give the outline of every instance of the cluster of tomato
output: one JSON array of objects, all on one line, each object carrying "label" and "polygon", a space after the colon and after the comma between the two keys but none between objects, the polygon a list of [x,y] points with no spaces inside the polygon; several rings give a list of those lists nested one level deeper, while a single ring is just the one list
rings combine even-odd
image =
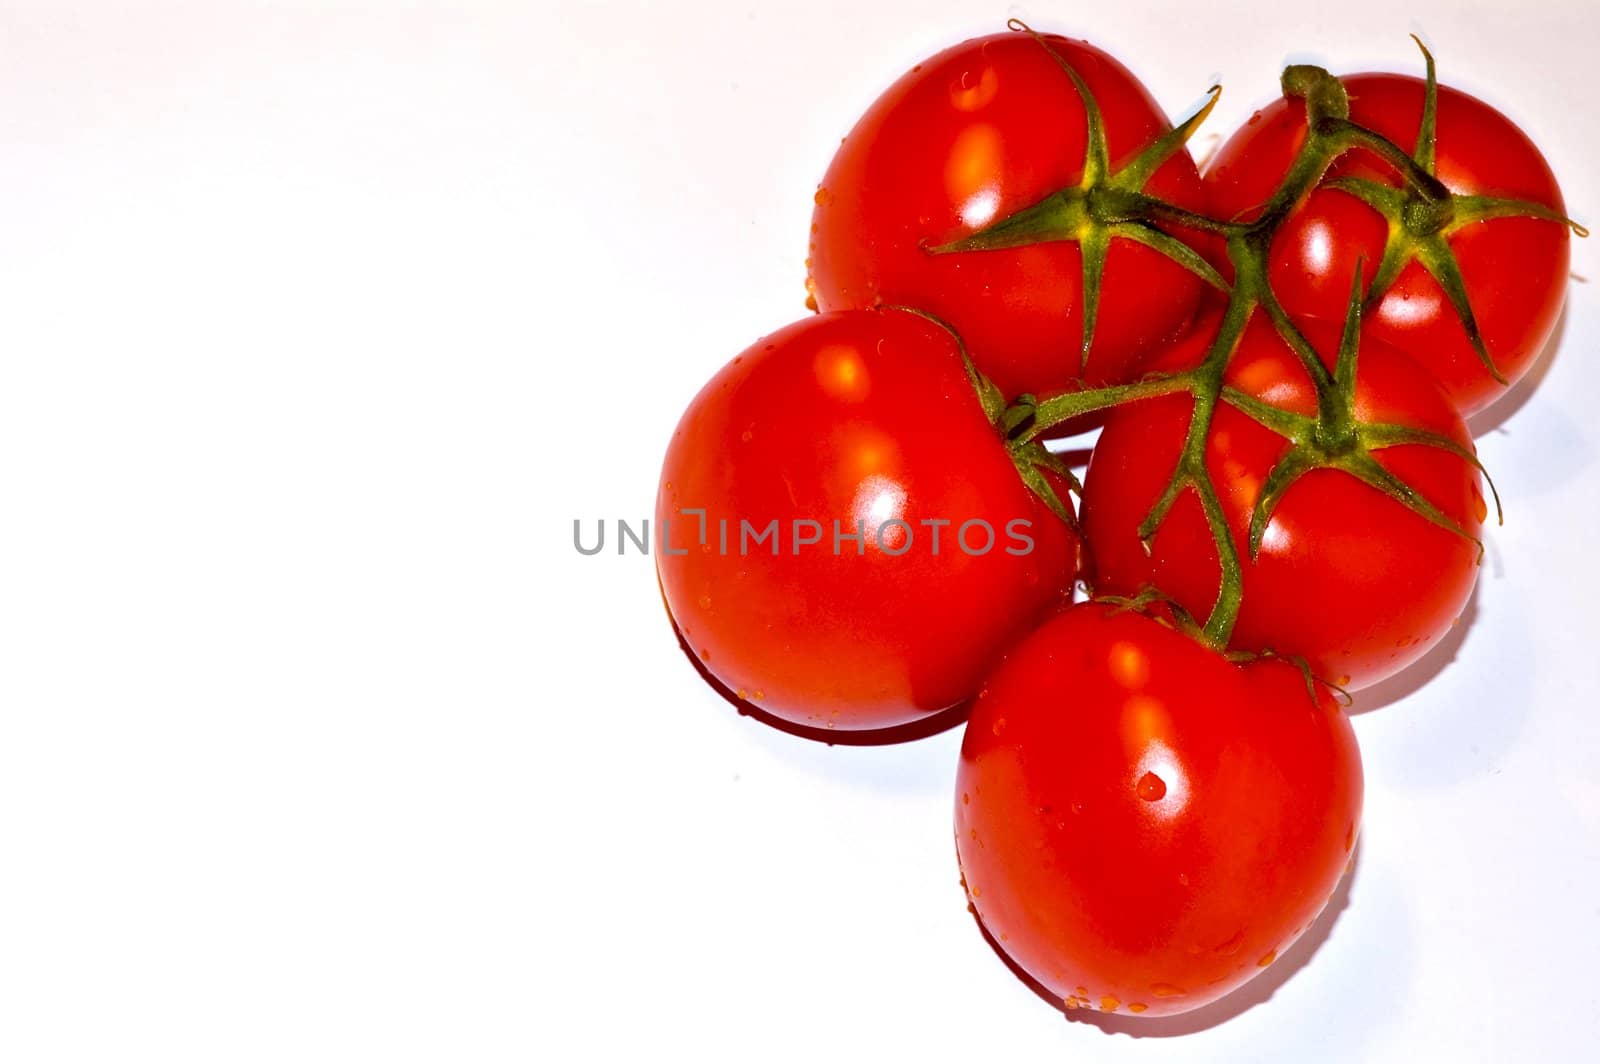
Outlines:
[{"label": "cluster of tomato", "polygon": [[[666,453],[656,511],[659,582],[684,646],[717,684],[770,722],[832,739],[842,731],[913,735],[941,714],[969,714],[956,784],[956,847],[971,907],[995,946],[1067,1007],[1167,1015],[1212,1002],[1268,966],[1321,912],[1352,857],[1363,801],[1360,759],[1342,698],[1415,662],[1455,624],[1475,582],[1488,506],[1465,417],[1490,405],[1530,368],[1556,325],[1567,278],[1570,223],[1550,168],[1524,134],[1490,106],[1426,77],[1286,69],[1282,97],[1255,114],[1200,172],[1184,145],[1217,97],[1175,128],[1129,70],[1096,47],[1016,26],[948,49],[915,67],[876,101],[843,142],[816,193],[807,281],[816,314],[763,338],[717,373],[685,412]],[[1081,486],[1058,439],[1101,426]]]}]

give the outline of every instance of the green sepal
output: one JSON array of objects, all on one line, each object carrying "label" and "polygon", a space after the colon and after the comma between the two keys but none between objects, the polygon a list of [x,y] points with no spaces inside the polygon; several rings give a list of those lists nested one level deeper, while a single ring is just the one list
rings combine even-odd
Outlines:
[{"label": "green sepal", "polygon": [[1552,222],[1569,228],[1576,237],[1587,238],[1590,230],[1556,210],[1534,202],[1512,198],[1469,195],[1454,195],[1455,219],[1450,228],[1452,232],[1474,222],[1503,218],[1520,217]]},{"label": "green sepal", "polygon": [[1353,419],[1354,415],[1355,393],[1363,303],[1361,281],[1363,259],[1357,258],[1335,363],[1333,381],[1334,391],[1344,414]]},{"label": "green sepal", "polygon": [[1022,19],[1008,19],[1008,29],[1027,33],[1041,46],[1072,82],[1085,110],[1085,137],[1087,144],[1081,187],[1088,188],[1099,183],[1109,172],[1109,156],[1102,115],[1095,97],[1079,74],[1064,57],[1051,46],[1046,38],[1032,29]]},{"label": "green sepal", "polygon": [[1088,219],[1085,193],[1080,189],[1062,189],[971,234],[927,249],[932,254],[1001,250],[1055,241],[1079,241],[1091,224]]},{"label": "green sepal", "polygon": [[1342,192],[1362,201],[1385,218],[1388,228],[1383,254],[1365,297],[1368,308],[1375,306],[1392,285],[1412,255],[1404,226],[1400,219],[1405,207],[1406,195],[1402,190],[1370,180],[1346,177],[1327,181],[1323,187]]},{"label": "green sepal", "polygon": [[1412,158],[1430,175],[1436,174],[1437,80],[1434,56],[1416,34],[1410,34],[1423,56],[1425,64],[1425,90],[1423,111],[1420,119],[1418,137]]},{"label": "green sepal", "polygon": [[1302,476],[1318,466],[1317,461],[1301,448],[1290,448],[1272,469],[1262,486],[1253,509],[1248,534],[1248,554],[1252,561],[1257,560],[1265,531],[1277,506],[1289,488]]},{"label": "green sepal", "polygon": [[1086,373],[1098,315],[1102,280],[1111,240],[1111,230],[1105,227],[1096,226],[1089,229],[1079,242],[1082,267],[1082,321],[1079,366],[1080,374]]},{"label": "green sepal", "polygon": [[1488,351],[1473,310],[1457,260],[1447,241],[1441,234],[1418,242],[1414,252],[1415,259],[1433,276],[1456,312],[1475,354],[1494,380],[1501,385],[1508,385],[1509,381],[1500,371]]},{"label": "green sepal", "polygon": [[1113,181],[1116,186],[1133,191],[1140,191],[1157,170],[1186,145],[1194,133],[1210,114],[1219,100],[1222,90],[1221,85],[1213,85],[1207,91],[1207,98],[1200,108],[1185,120],[1162,135],[1144,149],[1115,175]]},{"label": "green sepal", "polygon": [[1316,419],[1295,413],[1267,403],[1230,386],[1225,386],[1219,395],[1222,400],[1264,427],[1293,442],[1298,442],[1310,438],[1316,426]]},{"label": "green sepal", "polygon": [[1504,510],[1494,480],[1475,451],[1444,435],[1413,427],[1383,423],[1368,423],[1360,426],[1361,441],[1368,451],[1378,450],[1392,446],[1413,445],[1426,446],[1445,451],[1471,464],[1487,483],[1495,506],[1498,524],[1504,525]]},{"label": "green sepal", "polygon": [[1197,252],[1187,244],[1162,230],[1139,223],[1126,223],[1112,228],[1112,234],[1140,243],[1160,253],[1191,272],[1220,292],[1229,292],[1229,286],[1219,273]]},{"label": "green sepal", "polygon": [[1405,482],[1386,469],[1369,454],[1362,450],[1335,458],[1330,466],[1349,474],[1394,499],[1431,523],[1475,544],[1481,557],[1483,550],[1482,543],[1453,519],[1441,511],[1430,501]]}]

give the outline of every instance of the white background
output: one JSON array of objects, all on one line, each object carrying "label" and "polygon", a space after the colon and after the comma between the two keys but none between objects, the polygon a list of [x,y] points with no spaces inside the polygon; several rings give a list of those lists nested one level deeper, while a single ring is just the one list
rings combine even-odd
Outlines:
[{"label": "white background", "polygon": [[[1353,883],[1336,912],[1239,998],[1176,1025],[1068,1023],[1003,969],[965,913],[949,836],[956,731],[900,748],[826,748],[739,718],[693,674],[671,638],[647,557],[577,556],[571,521],[647,516],[670,428],[705,377],[758,335],[799,316],[811,193],[838,139],[879,88],[932,51],[1021,15],[1119,54],[1176,114],[1219,77],[1228,89],[1208,128],[1219,136],[1272,95],[1285,59],[1420,70],[1407,31],[1426,35],[1445,81],[1483,94],[1521,122],[1545,150],[1579,219],[1600,221],[1593,5],[1452,3],[996,5],[940,0],[875,5],[811,0],[799,4],[0,4],[0,1060],[282,1061],[727,1060],[1573,1060],[1600,1038],[1600,654],[1595,650],[1600,312],[1590,283],[1574,281],[1560,342],[1541,379],[1476,428],[1507,503],[1466,626],[1416,672],[1359,702],[1368,814]],[[1574,273],[1596,277],[1594,241],[1575,245]]]}]

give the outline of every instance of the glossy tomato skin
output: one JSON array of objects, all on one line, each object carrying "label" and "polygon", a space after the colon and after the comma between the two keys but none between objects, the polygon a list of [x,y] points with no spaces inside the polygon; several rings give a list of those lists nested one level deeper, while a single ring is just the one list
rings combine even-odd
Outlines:
[{"label": "glossy tomato skin", "polygon": [[1279,659],[1236,665],[1181,633],[1135,612],[1093,602],[1065,610],[1011,651],[985,684],[967,728],[958,769],[955,811],[957,850],[972,908],[999,948],[1068,1007],[1158,1016],[1185,1012],[1217,999],[1261,972],[1309,926],[1329,899],[1351,857],[1362,811],[1362,774],[1355,738],[1344,713],[1324,686],[1313,697],[1300,670]]},{"label": "glossy tomato skin", "polygon": [[[1068,598],[1078,567],[1075,535],[1022,482],[997,431],[983,413],[950,333],[919,315],[886,310],[820,315],[789,326],[755,343],[718,373],[691,403],[667,447],[656,506],[657,566],[667,606],[686,644],[720,682],[759,709],[801,726],[873,731],[913,721],[969,699],[993,659],[1041,613]],[[757,535],[774,519],[779,525],[776,556],[772,542],[742,543],[741,520]],[[833,535],[851,536],[859,519],[867,529],[861,545]],[[705,510],[706,542],[699,541],[697,508]],[[1031,548],[1007,529],[1021,520]],[[794,536],[794,520],[817,522]]]},{"label": "glossy tomato skin", "polygon": [[[1023,33],[1002,33],[957,44],[916,67],[880,96],[842,143],[817,191],[809,262],[812,293],[822,311],[889,305],[912,305],[943,318],[962,336],[977,363],[1007,397],[1063,391],[1080,375],[1082,270],[1077,244],[1057,241],[1012,249],[933,255],[926,248],[966,236],[1081,180],[1085,155],[1085,112],[1070,80],[1040,44]],[[1109,253],[1087,379],[1096,384],[1130,379],[1151,350],[1183,329],[1197,306],[1202,284],[1194,275],[1142,245],[1116,239]],[[1050,36],[1049,42],[1082,76],[1102,108],[1112,167],[1121,166],[1171,126],[1148,92],[1119,62],[1087,44]],[[1146,192],[1197,209],[1204,199],[1193,160],[1181,150],[1152,176]]]},{"label": "glossy tomato skin", "polygon": [[[1285,493],[1266,531],[1256,562],[1247,557],[1248,524],[1262,485],[1288,445],[1284,439],[1224,403],[1218,403],[1205,456],[1243,565],[1243,599],[1230,645],[1305,657],[1316,676],[1351,690],[1369,686],[1417,660],[1447,632],[1468,601],[1478,572],[1478,545],[1430,522],[1343,471],[1320,469],[1307,473]],[[1210,613],[1221,582],[1216,550],[1195,492],[1186,489],[1159,528],[1147,555],[1135,532],[1169,480],[1189,424],[1191,400],[1182,394],[1131,404],[1110,416],[1086,474],[1081,516],[1099,592],[1128,595],[1152,584],[1201,619]],[[1367,340],[1359,353],[1355,413],[1361,421],[1400,424],[1434,432],[1470,449],[1471,442],[1461,418],[1424,370],[1395,350]],[[1373,451],[1377,460],[1476,537],[1487,512],[1478,473],[1466,460],[1437,448],[1409,445]],[[1273,405],[1309,416],[1316,412],[1315,392],[1305,371],[1263,314],[1249,324],[1226,374],[1226,383]],[[1215,327],[1211,318],[1157,364],[1174,370],[1198,361]],[[1331,365],[1340,329],[1320,322],[1301,322],[1305,334]]]},{"label": "glossy tomato skin", "polygon": [[[1525,218],[1501,218],[1468,225],[1449,238],[1487,349],[1508,383],[1526,375],[1554,330],[1564,300],[1569,266],[1569,232],[1561,223]],[[1369,283],[1383,257],[1388,225],[1374,209],[1342,191],[1319,188],[1295,211],[1274,238],[1269,277],[1275,293],[1291,314],[1342,321],[1358,260]],[[1551,168],[1531,140],[1505,116],[1473,96],[1440,85],[1437,106],[1437,177],[1454,193],[1507,197],[1534,202],[1564,214],[1564,202]],[[1365,321],[1366,333],[1407,353],[1432,373],[1465,416],[1483,409],[1507,391],[1485,368],[1439,284],[1418,262],[1411,262]],[[1206,168],[1205,183],[1209,206],[1217,218],[1247,217],[1271,195],[1305,138],[1304,103],[1280,99],[1259,111],[1222,146]],[[1377,131],[1410,153],[1415,148],[1426,87],[1422,79],[1392,74],[1360,74],[1340,79],[1350,94],[1350,119]],[[1335,162],[1329,176],[1351,176],[1400,185],[1394,171],[1359,150]]]}]

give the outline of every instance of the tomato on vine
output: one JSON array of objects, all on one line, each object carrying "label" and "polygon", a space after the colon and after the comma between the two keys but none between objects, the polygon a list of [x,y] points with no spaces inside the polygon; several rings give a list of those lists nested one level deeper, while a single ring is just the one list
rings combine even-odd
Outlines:
[{"label": "tomato on vine", "polygon": [[1037,444],[1008,443],[998,393],[971,369],[954,335],[922,314],[886,309],[821,315],[797,322],[757,342],[720,371],[690,404],[668,445],[656,504],[657,567],[666,604],[686,644],[716,679],[754,707],[794,723],[819,729],[870,730],[905,724],[968,699],[997,655],[1048,609],[1068,600],[1077,572],[1077,539],[1068,523],[1067,468]]},{"label": "tomato on vine", "polygon": [[1221,997],[1265,969],[1309,926],[1327,903],[1351,857],[1361,817],[1362,773],[1354,734],[1331,692],[1288,662],[1271,658],[1238,665],[1186,634],[1139,613],[1101,602],[1065,610],[1016,647],[985,683],[965,734],[956,781],[956,846],[971,907],[998,947],[1069,1008],[1161,1016],[1185,1012]]},{"label": "tomato on vine", "polygon": [[[1321,398],[1304,360],[1265,316],[1258,313],[1244,330],[1223,375],[1223,390],[1203,446],[1204,467],[1217,487],[1218,510],[1239,565],[1238,609],[1229,645],[1303,657],[1317,676],[1352,690],[1375,683],[1418,659],[1450,629],[1470,596],[1482,551],[1477,539],[1487,512],[1471,441],[1461,418],[1428,374],[1403,354],[1347,330],[1319,322],[1300,322],[1297,332],[1332,375],[1329,401]],[[1170,493],[1173,472],[1187,446],[1193,405],[1188,395],[1166,395],[1113,411],[1095,448],[1083,488],[1082,519],[1097,591],[1128,596],[1153,585],[1198,617],[1211,613],[1225,578],[1213,527],[1196,492]],[[1218,327],[1215,316],[1168,353],[1157,369],[1176,372],[1199,364]]]},{"label": "tomato on vine", "polygon": [[[1556,325],[1568,284],[1569,227],[1562,195],[1547,161],[1526,134],[1496,109],[1467,94],[1435,83],[1433,59],[1426,51],[1427,79],[1380,72],[1340,78],[1348,97],[1348,120],[1405,149],[1398,158],[1359,148],[1336,159],[1324,179],[1284,221],[1272,241],[1269,277],[1274,293],[1289,314],[1339,321],[1358,263],[1362,265],[1368,335],[1407,352],[1433,374],[1464,415],[1486,408],[1531,368]],[[1260,110],[1225,143],[1208,165],[1204,176],[1210,212],[1221,219],[1247,218],[1271,196],[1305,143],[1306,110],[1291,99],[1280,99]],[[1402,181],[1406,168],[1437,183]]]},{"label": "tomato on vine", "polygon": [[1154,347],[1180,333],[1195,310],[1206,279],[1221,284],[1199,255],[1158,226],[1129,214],[1129,201],[1144,193],[1198,210],[1203,202],[1198,173],[1183,143],[1211,104],[1174,131],[1144,86],[1115,59],[1085,43],[1028,32],[986,36],[952,47],[913,68],[874,103],[844,140],[816,192],[808,282],[820,310],[859,309],[883,304],[916,306],[949,322],[965,341],[975,362],[1006,396],[1060,391],[1083,379],[1093,384],[1132,379]]}]

